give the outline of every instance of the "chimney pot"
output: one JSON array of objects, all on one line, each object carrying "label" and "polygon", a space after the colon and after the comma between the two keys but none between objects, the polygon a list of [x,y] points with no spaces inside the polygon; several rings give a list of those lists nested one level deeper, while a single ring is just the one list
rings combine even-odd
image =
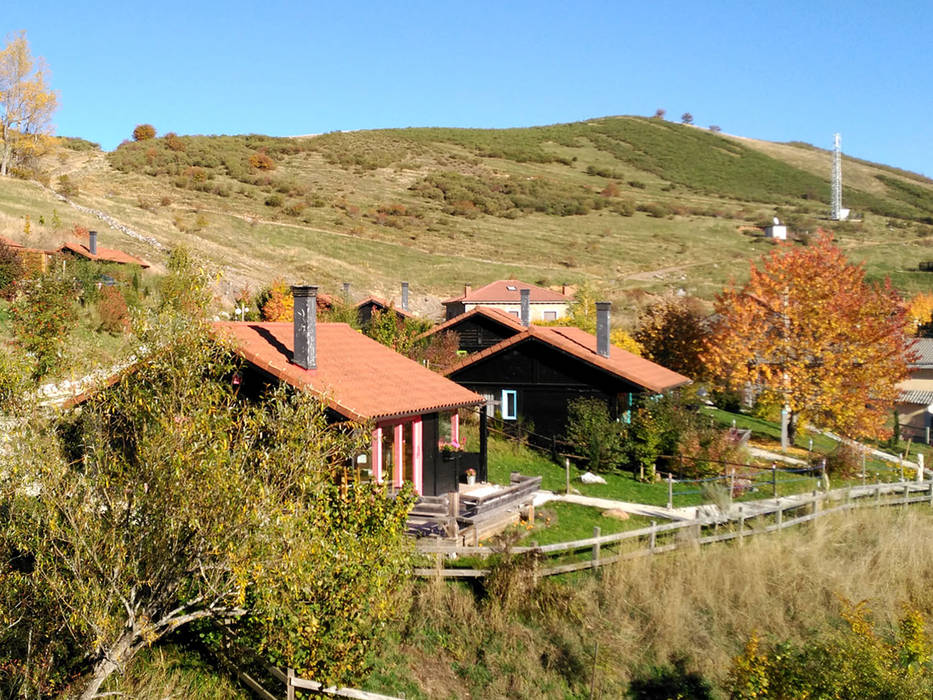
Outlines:
[{"label": "chimney pot", "polygon": [[89,244],[88,248],[91,255],[97,255],[97,231],[89,231]]},{"label": "chimney pot", "polygon": [[610,318],[611,302],[596,302],[597,338],[597,353],[604,357],[610,357]]},{"label": "chimney pot", "polygon": [[520,317],[522,325],[526,327],[530,326],[530,289],[520,289],[521,309]]},{"label": "chimney pot", "polygon": [[402,282],[401,285],[402,290],[401,303],[401,307],[403,311],[408,311],[409,305],[409,282]]},{"label": "chimney pot", "polygon": [[293,324],[294,342],[293,362],[305,369],[316,369],[316,330],[317,298],[318,286],[291,286],[294,302],[294,320]]}]

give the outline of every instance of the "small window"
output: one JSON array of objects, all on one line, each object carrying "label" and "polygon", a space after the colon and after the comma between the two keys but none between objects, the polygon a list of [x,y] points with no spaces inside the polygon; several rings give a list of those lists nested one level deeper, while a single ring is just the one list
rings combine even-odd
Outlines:
[{"label": "small window", "polygon": [[507,287],[506,287],[508,291],[516,291],[517,287],[511,285],[507,285]]},{"label": "small window", "polygon": [[557,311],[544,311],[543,316],[544,321],[557,321]]},{"label": "small window", "polygon": [[501,415],[503,420],[517,420],[517,390],[502,390],[501,399]]}]

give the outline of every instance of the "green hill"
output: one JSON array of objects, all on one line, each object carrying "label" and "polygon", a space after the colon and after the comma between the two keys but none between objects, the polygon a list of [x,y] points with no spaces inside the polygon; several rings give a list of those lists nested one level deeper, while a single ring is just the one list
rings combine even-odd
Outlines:
[{"label": "green hill", "polygon": [[[294,139],[259,136],[167,136],[124,144],[107,154],[80,140],[69,140],[43,162],[41,179],[57,190],[65,174],[75,203],[106,213],[161,246],[145,243],[96,221],[103,245],[123,248],[159,264],[169,247],[186,242],[224,272],[221,293],[228,296],[246,283],[255,288],[276,278],[319,282],[327,290],[351,281],[355,292],[393,295],[401,279],[409,280],[423,310],[437,310],[437,300],[468,284],[512,276],[543,284],[595,282],[626,310],[647,294],[676,288],[709,299],[728,279],[744,277],[748,259],[757,258],[771,246],[754,228],[777,215],[801,233],[831,227],[854,259],[864,261],[870,277],[889,277],[906,292],[929,288],[928,276],[916,268],[933,239],[933,181],[906,171],[847,158],[844,163],[844,204],[862,216],[862,222],[827,222],[831,153],[805,144],[777,144],[736,137],[656,119],[609,117],[577,123],[504,130],[421,128],[334,133]],[[51,191],[32,182],[0,181],[0,234],[25,242],[24,217],[29,214],[33,240],[57,239],[74,223],[92,225],[94,218],[56,199]]]}]

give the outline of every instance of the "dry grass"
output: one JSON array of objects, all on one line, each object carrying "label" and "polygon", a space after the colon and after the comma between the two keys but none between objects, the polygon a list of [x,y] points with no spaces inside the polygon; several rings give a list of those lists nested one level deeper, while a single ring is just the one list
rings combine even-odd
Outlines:
[{"label": "dry grass", "polygon": [[402,636],[406,645],[443,662],[456,673],[457,686],[441,688],[414,666],[396,672],[413,676],[436,697],[561,697],[587,694],[595,643],[600,642],[597,675],[601,697],[622,697],[630,679],[651,665],[668,661],[674,654],[687,654],[692,667],[721,685],[734,655],[740,652],[750,634],[757,631],[765,641],[805,640],[838,627],[839,599],[867,600],[883,630],[896,619],[906,601],[933,620],[933,517],[920,507],[908,512],[868,510],[823,521],[817,527],[746,540],[745,546],[724,545],[633,561],[605,571],[601,577],[584,574],[560,581],[543,579],[536,587],[529,579],[516,578],[514,594],[505,601],[481,596],[460,585],[427,583],[405,594],[412,600],[408,625]]}]

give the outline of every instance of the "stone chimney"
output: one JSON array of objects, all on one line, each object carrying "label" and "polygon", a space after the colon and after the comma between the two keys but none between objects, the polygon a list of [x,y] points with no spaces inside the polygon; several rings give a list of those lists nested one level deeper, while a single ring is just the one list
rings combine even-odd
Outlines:
[{"label": "stone chimney", "polygon": [[97,255],[97,231],[89,231],[89,242],[88,249],[91,255]]},{"label": "stone chimney", "polygon": [[606,358],[610,357],[610,318],[611,302],[596,302],[596,309],[597,349],[598,354]]},{"label": "stone chimney", "polygon": [[405,311],[409,311],[409,284],[407,281],[401,283],[401,309]]},{"label": "stone chimney", "polygon": [[530,324],[530,289],[520,289],[521,306],[520,319],[523,326],[528,327]]},{"label": "stone chimney", "polygon": [[305,369],[316,369],[316,330],[317,298],[318,286],[291,286],[294,300],[294,345],[293,362]]},{"label": "stone chimney", "polygon": [[569,293],[568,285],[564,282],[561,286],[561,294],[567,296]]}]

